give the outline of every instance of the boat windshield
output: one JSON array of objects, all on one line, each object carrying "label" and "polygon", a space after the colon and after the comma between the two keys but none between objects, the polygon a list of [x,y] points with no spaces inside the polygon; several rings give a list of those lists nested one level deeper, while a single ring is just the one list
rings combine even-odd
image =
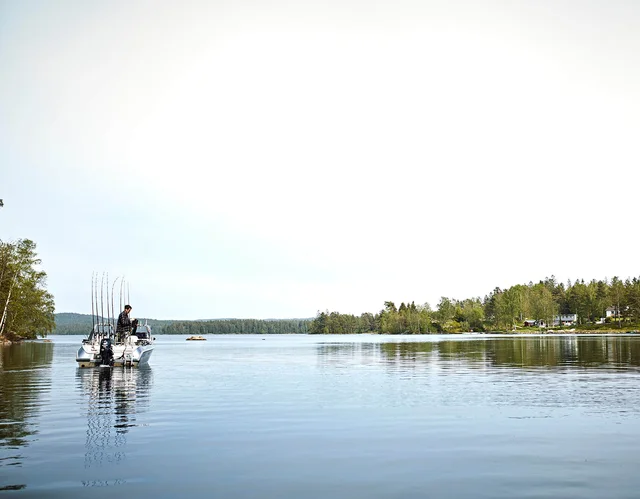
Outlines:
[{"label": "boat windshield", "polygon": [[146,326],[139,326],[136,331],[135,334],[139,339],[150,339],[151,335],[150,328]]}]

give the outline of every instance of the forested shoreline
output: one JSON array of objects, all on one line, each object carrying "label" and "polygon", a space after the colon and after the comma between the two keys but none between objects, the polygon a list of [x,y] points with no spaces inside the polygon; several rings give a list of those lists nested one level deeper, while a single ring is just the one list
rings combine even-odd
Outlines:
[{"label": "forested shoreline", "polygon": [[[326,311],[318,313],[309,326],[309,332],[313,334],[356,334],[361,333],[406,334],[455,333],[471,331],[480,332],[492,331],[501,332],[519,330],[532,332],[541,330],[542,326],[530,328],[525,327],[525,321],[530,320],[544,326],[544,330],[553,330],[554,318],[567,314],[575,314],[576,319],[572,329],[596,331],[636,329],[640,327],[640,278],[634,278],[623,281],[617,277],[610,279],[585,281],[580,279],[574,282],[560,283],[552,276],[536,284],[519,284],[506,289],[496,288],[482,299],[478,297],[459,300],[442,296],[434,311],[428,304],[402,303],[398,306],[393,302],[387,301],[378,313],[364,313],[359,316]],[[612,316],[607,317],[607,308]]]},{"label": "forested shoreline", "polygon": [[[575,314],[576,322],[571,328],[577,331],[620,331],[640,329],[640,277],[623,281],[617,277],[610,279],[559,283],[554,276],[539,282],[513,286],[505,289],[496,288],[484,298],[457,299],[442,297],[434,311],[428,304],[402,303],[398,306],[389,300],[378,313],[364,313],[359,316],[326,311],[320,312],[312,319],[281,319],[267,320],[245,319],[185,320],[148,320],[155,334],[203,335],[208,334],[354,334],[366,333],[385,334],[418,334],[474,332],[510,332],[514,331],[539,332],[543,327],[524,327],[525,320],[532,320],[544,325],[544,330],[553,330],[554,317],[565,314]],[[76,314],[56,314],[57,334],[88,334],[92,316]],[[607,308],[616,310],[612,317],[607,317]]]},{"label": "forested shoreline", "polygon": [[44,336],[55,328],[54,310],[55,310],[54,298],[46,289],[46,273],[38,268],[41,262],[36,253],[36,244],[28,239],[22,239],[15,242],[6,242],[0,241],[0,342],[36,338],[38,334]]},{"label": "forested shoreline", "polygon": [[246,319],[219,319],[221,320],[201,321],[179,321],[173,322],[163,327],[162,334],[185,334],[192,335],[215,334],[308,334],[310,319],[280,319],[268,320]]},{"label": "forested shoreline", "polygon": [[[442,297],[434,310],[427,304],[384,302],[383,308],[376,313],[366,312],[358,316],[320,310],[313,319],[276,319],[148,320],[155,334],[201,335],[206,334],[349,334],[367,333],[388,334],[429,334],[434,333],[538,331],[551,329],[561,315],[572,314],[572,328],[578,331],[620,331],[640,329],[640,278],[592,280],[586,283],[583,279],[561,283],[552,276],[537,283],[520,284],[504,289],[496,288],[483,298],[478,297],[461,299]],[[9,339],[34,338],[54,331],[58,334],[89,334],[93,319],[91,315],[68,313],[55,313],[54,297],[46,290],[46,272],[37,269],[41,262],[36,256],[35,242],[26,239],[10,243],[0,241],[0,338]],[[537,327],[526,327],[533,322]]]},{"label": "forested shoreline", "polygon": [[[201,335],[206,334],[305,334],[309,333],[308,326],[312,319],[275,319],[269,320],[247,319],[220,319],[187,321],[189,320],[164,320],[148,319],[137,317],[142,325],[147,321],[152,328],[153,334]],[[56,334],[67,335],[88,334],[92,326],[92,319],[91,315],[68,313],[55,314],[56,326]]]}]

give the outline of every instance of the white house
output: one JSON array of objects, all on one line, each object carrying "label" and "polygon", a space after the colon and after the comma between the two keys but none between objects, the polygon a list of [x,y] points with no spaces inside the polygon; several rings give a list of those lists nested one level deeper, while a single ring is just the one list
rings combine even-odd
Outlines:
[{"label": "white house", "polygon": [[578,319],[577,314],[562,314],[554,317],[553,321],[553,325],[556,326],[561,325],[559,324],[566,325],[572,325],[576,323]]}]

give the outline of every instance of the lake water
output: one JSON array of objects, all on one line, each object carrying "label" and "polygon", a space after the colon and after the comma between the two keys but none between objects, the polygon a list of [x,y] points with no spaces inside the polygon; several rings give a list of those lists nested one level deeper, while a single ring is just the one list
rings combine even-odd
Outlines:
[{"label": "lake water", "polygon": [[52,343],[34,342],[0,348],[0,495],[8,497],[99,498],[117,496],[212,498],[352,498],[640,498],[640,336],[517,336],[466,335],[446,336],[210,336],[203,342],[185,341],[185,336],[158,336],[149,368],[77,369],[74,356],[82,337],[52,336]]}]

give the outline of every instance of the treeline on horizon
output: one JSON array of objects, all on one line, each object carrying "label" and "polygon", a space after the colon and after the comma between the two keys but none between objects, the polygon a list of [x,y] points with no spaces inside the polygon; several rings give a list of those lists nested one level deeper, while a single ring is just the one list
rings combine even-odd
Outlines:
[{"label": "treeline on horizon", "polygon": [[[162,320],[138,318],[142,325],[147,321],[152,328],[153,334],[203,335],[208,334],[305,334],[309,332],[308,327],[311,319],[273,319],[269,320],[247,319],[221,319],[188,321]],[[86,335],[90,332],[92,325],[92,319],[90,315],[70,313],[55,314],[56,328],[56,334],[67,335]]]},{"label": "treeline on horizon", "polygon": [[183,334],[194,335],[217,334],[308,334],[310,320],[306,319],[277,319],[269,320],[247,319],[218,319],[220,320],[202,321],[178,321],[169,323],[162,328],[162,334]]},{"label": "treeline on horizon", "polygon": [[318,313],[308,326],[311,334],[348,334],[371,333],[394,334],[415,334],[499,331],[511,331],[526,320],[534,320],[553,325],[554,317],[564,314],[576,314],[578,326],[594,325],[606,316],[606,308],[613,307],[615,312],[612,326],[619,327],[640,324],[640,278],[634,278],[623,281],[618,277],[587,282],[581,279],[566,284],[558,283],[553,275],[536,284],[519,284],[506,289],[496,288],[482,299],[478,297],[459,300],[443,296],[434,311],[427,303],[420,305],[401,303],[398,308],[391,300],[384,303],[384,308],[377,313],[364,313],[359,316],[326,311]]},{"label": "treeline on horizon", "polygon": [[[538,283],[520,284],[504,289],[496,288],[482,299],[478,297],[459,300],[443,296],[434,311],[428,304],[402,303],[398,306],[393,302],[387,301],[378,313],[364,313],[359,316],[326,311],[320,312],[312,319],[283,319],[263,320],[253,319],[183,320],[148,320],[155,334],[180,334],[189,335],[222,334],[352,334],[362,333],[405,334],[453,333],[469,331],[511,331],[523,324],[524,319],[540,321],[551,325],[554,317],[561,314],[577,314],[577,328],[597,329],[605,326],[611,328],[633,327],[640,328],[640,278],[633,278],[623,281],[617,277],[586,282],[582,279],[560,283],[552,276]],[[89,334],[92,316],[79,314],[55,314],[56,334]],[[611,307],[615,312],[613,319],[607,318],[607,325],[596,325],[606,314],[606,309]]]}]

